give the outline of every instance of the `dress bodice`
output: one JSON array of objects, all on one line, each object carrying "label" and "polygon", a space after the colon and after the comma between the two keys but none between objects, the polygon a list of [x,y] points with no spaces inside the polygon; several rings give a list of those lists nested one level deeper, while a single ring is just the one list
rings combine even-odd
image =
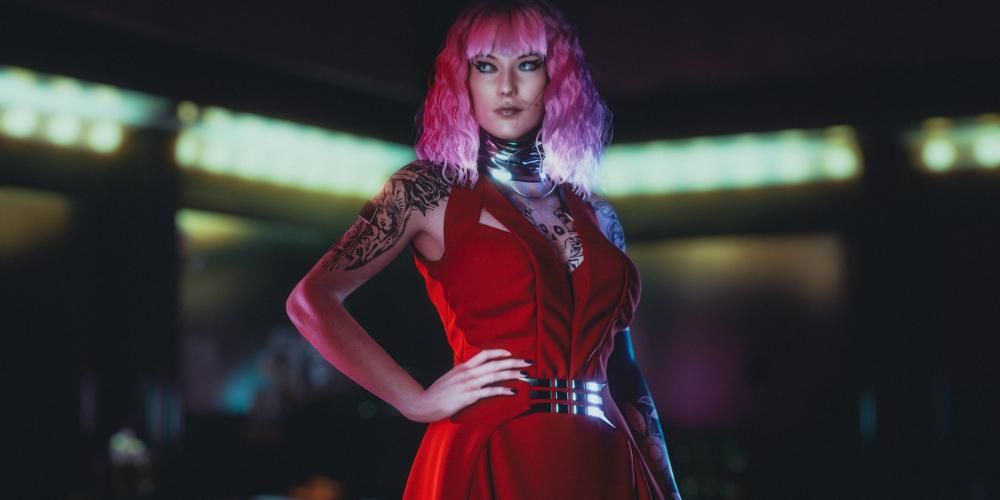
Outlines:
[{"label": "dress bodice", "polygon": [[[607,361],[614,347],[614,336],[632,322],[641,289],[638,272],[631,260],[601,233],[593,208],[570,190],[565,190],[567,206],[581,240],[584,256],[582,264],[569,274],[541,232],[512,205],[487,175],[481,175],[473,188],[453,185],[444,214],[444,253],[438,260],[428,261],[412,248],[416,267],[425,280],[428,295],[438,311],[457,366],[484,349],[507,349],[515,357],[535,360],[528,377],[607,381]],[[506,380],[494,383],[516,389],[516,394],[482,398],[449,417],[429,424],[414,461],[404,494],[404,500],[428,499],[445,500],[496,498],[498,481],[529,491],[540,491],[531,484],[551,485],[550,474],[573,475],[574,462],[562,460],[567,452],[581,461],[578,465],[605,472],[589,478],[598,483],[577,482],[574,486],[586,495],[651,500],[664,498],[606,385],[600,391],[608,426],[599,420],[576,415],[530,413],[529,391],[522,380]],[[490,212],[508,231],[480,223],[481,210]],[[609,496],[598,492],[599,484],[616,492]]]},{"label": "dress bodice", "polygon": [[[500,348],[536,361],[534,377],[584,377],[604,379],[607,358],[612,351],[614,335],[631,323],[638,303],[641,286],[637,269],[628,256],[610,242],[600,231],[593,208],[570,189],[565,189],[566,204],[580,238],[584,258],[580,266],[569,274],[543,234],[515,208],[488,176],[481,175],[472,189],[456,185],[451,189],[444,219],[445,251],[440,259],[430,262],[414,252],[415,265],[425,280],[429,295],[441,318],[457,364],[485,349]],[[480,223],[479,214],[484,208],[501,222],[507,231]]]}]

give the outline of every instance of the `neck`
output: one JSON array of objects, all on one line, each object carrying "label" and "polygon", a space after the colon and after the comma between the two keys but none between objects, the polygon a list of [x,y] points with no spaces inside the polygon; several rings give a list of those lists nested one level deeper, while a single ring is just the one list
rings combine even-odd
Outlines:
[{"label": "neck", "polygon": [[498,179],[522,182],[531,182],[538,183],[543,181],[542,162],[544,158],[544,153],[541,142],[538,138],[538,134],[541,128],[540,124],[522,137],[515,139],[503,139],[495,136],[480,127],[479,131],[480,145],[478,159],[479,170],[485,170]]}]

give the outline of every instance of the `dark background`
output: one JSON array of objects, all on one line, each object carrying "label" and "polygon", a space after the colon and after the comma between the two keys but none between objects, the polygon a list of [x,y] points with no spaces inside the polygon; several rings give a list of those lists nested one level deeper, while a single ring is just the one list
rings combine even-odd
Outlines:
[{"label": "dark background", "polygon": [[[981,499],[998,497],[996,356],[1000,299],[1000,178],[988,171],[931,177],[917,170],[904,150],[899,135],[928,117],[1000,112],[1000,37],[996,33],[997,8],[992,2],[846,2],[558,2],[577,26],[602,94],[615,114],[615,143],[846,124],[856,127],[864,158],[863,176],[849,185],[614,199],[646,285],[634,331],[640,363],[658,404],[684,498],[906,498]],[[284,318],[284,299],[297,280],[350,222],[362,200],[269,191],[264,199],[239,191],[210,202],[190,195],[184,176],[172,165],[170,130],[143,130],[113,161],[115,169],[95,158],[0,139],[0,187],[48,193],[64,205],[71,221],[56,240],[4,262],[4,447],[13,496],[60,497],[240,498],[287,492],[291,486],[318,474],[339,481],[349,498],[397,498],[423,429],[327,368],[322,384],[266,411],[199,402],[212,366],[224,374],[288,364],[317,367]],[[0,63],[202,103],[413,144],[413,121],[446,29],[464,2],[154,2],[38,0],[0,3]],[[437,320],[406,254],[347,300],[357,318],[421,383],[430,384],[451,360]],[[746,264],[796,276],[788,255],[804,255],[806,269],[829,267],[836,277],[817,302],[777,279],[755,277],[747,287],[724,280],[706,295],[683,281],[694,259],[717,244],[731,250]],[[254,229],[238,248],[203,250],[174,222],[177,213],[192,208],[242,217]],[[118,471],[108,459],[108,437],[127,425],[147,444],[152,465],[148,472]],[[206,290],[214,290],[219,306],[205,307]],[[3,220],[34,217],[29,206]]]}]

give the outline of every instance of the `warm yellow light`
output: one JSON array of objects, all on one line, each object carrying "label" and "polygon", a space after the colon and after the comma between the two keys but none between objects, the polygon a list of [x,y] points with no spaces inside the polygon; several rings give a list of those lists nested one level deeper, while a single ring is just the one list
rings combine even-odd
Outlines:
[{"label": "warm yellow light", "polygon": [[55,193],[22,188],[16,188],[0,186],[0,258],[8,259],[20,256],[26,256],[60,238],[65,237],[73,218],[73,205],[66,196]]},{"label": "warm yellow light", "polygon": [[208,250],[226,247],[242,243],[253,234],[253,224],[251,220],[246,218],[191,209],[180,209],[175,216],[175,224],[184,235],[190,246],[202,250]]},{"label": "warm yellow light", "polygon": [[180,121],[185,124],[192,124],[196,122],[199,115],[199,108],[197,104],[189,101],[182,101],[177,106],[177,116]]}]

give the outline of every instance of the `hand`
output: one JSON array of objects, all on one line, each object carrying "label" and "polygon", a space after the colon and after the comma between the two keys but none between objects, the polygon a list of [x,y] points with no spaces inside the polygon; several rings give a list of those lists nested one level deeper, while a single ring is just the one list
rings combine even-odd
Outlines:
[{"label": "hand", "polygon": [[503,356],[511,356],[511,352],[501,349],[482,350],[465,362],[455,366],[436,381],[413,401],[405,416],[413,421],[427,423],[450,417],[465,407],[485,397],[500,395],[511,395],[515,392],[507,387],[483,387],[488,384],[499,381],[519,378],[523,376],[519,369],[532,364],[522,359],[508,358],[486,361]]}]

